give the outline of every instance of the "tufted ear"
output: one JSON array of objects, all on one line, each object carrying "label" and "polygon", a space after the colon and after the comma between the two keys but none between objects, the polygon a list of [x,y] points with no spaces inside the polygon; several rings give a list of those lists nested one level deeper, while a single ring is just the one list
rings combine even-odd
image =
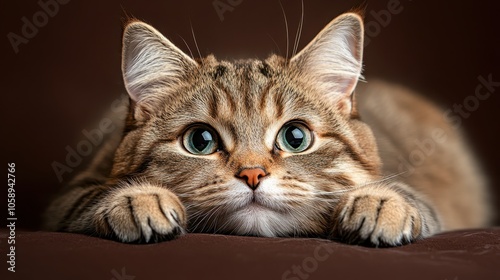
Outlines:
[{"label": "tufted ear", "polygon": [[329,100],[342,112],[348,114],[353,112],[353,102],[351,96],[358,81],[361,76],[362,68],[363,37],[364,33],[362,17],[354,13],[346,13],[336,18],[332,21],[300,52],[290,60],[290,66],[298,69],[300,74],[308,79],[318,85],[321,92]]},{"label": "tufted ear", "polygon": [[154,110],[153,106],[158,98],[166,94],[178,84],[183,77],[198,66],[196,62],[179,49],[154,28],[147,24],[139,21],[135,21],[128,24],[125,28],[123,36],[122,61],[122,72],[125,85],[130,97],[136,105],[137,109],[135,115],[140,118],[145,113],[150,113]]}]

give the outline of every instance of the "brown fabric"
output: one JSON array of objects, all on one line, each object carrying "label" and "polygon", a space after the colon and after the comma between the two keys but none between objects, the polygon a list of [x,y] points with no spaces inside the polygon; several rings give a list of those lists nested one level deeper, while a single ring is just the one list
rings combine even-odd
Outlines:
[{"label": "brown fabric", "polygon": [[[264,238],[200,234],[189,234],[173,241],[148,245],[132,245],[75,234],[62,233],[18,231],[16,238],[16,273],[7,273],[8,279],[135,279],[292,279],[433,279],[463,280],[468,279],[500,279],[500,228],[495,228],[444,233],[409,245],[395,248],[369,248],[347,245],[320,239]],[[2,229],[1,234],[2,254],[4,259],[6,231]],[[300,267],[301,274],[294,274],[292,270],[294,266]]]}]

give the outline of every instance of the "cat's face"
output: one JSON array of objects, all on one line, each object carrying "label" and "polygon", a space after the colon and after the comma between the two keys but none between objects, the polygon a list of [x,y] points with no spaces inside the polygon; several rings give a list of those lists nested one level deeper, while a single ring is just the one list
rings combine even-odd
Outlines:
[{"label": "cat's face", "polygon": [[130,23],[125,31],[123,68],[125,83],[132,100],[125,136],[116,155],[113,175],[120,178],[139,178],[163,185],[176,193],[188,210],[190,230],[212,232],[267,236],[283,236],[313,234],[322,234],[329,221],[330,211],[335,202],[335,193],[376,179],[379,172],[379,161],[374,140],[370,131],[357,117],[351,95],[361,71],[362,25],[358,15],[348,14],[336,19],[328,26],[301,52],[289,60],[274,55],[264,61],[250,60],[231,62],[219,61],[212,56],[196,61],[188,57],[151,27],[139,22]]}]

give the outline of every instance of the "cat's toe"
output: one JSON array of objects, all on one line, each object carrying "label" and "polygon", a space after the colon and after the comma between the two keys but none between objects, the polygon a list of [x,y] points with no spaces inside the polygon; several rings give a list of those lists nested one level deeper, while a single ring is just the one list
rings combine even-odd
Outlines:
[{"label": "cat's toe", "polygon": [[106,216],[106,220],[117,239],[123,242],[136,242],[143,243],[158,242],[172,239],[183,233],[186,223],[186,218],[185,211],[177,197],[169,191],[163,188],[155,187],[141,192],[136,189],[129,191],[122,191],[112,200],[115,202],[107,206],[108,210]]},{"label": "cat's toe", "polygon": [[169,195],[159,194],[145,194],[143,195],[138,195],[132,198],[131,208],[130,210],[133,214],[142,234],[142,241],[149,242],[167,240],[175,237],[181,233],[182,224],[179,220],[177,211],[181,211],[182,209],[175,210],[176,206]]},{"label": "cat's toe", "polygon": [[358,244],[370,246],[396,246],[408,243],[416,239],[419,234],[417,225],[421,222],[417,210],[397,194],[373,195],[366,194],[360,195],[353,195],[345,200],[339,205],[335,214],[335,219],[331,235],[331,239],[338,239],[344,242],[352,244]]},{"label": "cat's toe", "polygon": [[420,223],[420,218],[416,209],[405,203],[401,203],[400,201],[393,201],[389,200],[386,208],[380,210],[379,218],[370,238],[371,243],[377,245],[387,245],[392,246],[406,244],[415,240],[419,234],[417,231],[417,223]]},{"label": "cat's toe", "polygon": [[391,198],[386,201],[378,210],[378,216],[373,230],[369,237],[369,242],[376,246],[396,246],[405,244],[414,241],[417,235],[413,231],[413,224],[417,218],[411,213],[413,212],[410,205],[403,201]]}]

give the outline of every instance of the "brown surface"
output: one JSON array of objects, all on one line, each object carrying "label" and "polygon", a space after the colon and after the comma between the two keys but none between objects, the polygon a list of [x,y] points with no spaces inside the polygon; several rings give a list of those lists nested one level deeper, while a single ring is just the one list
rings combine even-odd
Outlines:
[{"label": "brown surface", "polygon": [[[243,1],[232,10],[224,13],[224,21],[220,21],[211,1],[180,1],[176,0],[148,1],[72,1],[59,7],[57,14],[48,21],[28,43],[19,47],[19,53],[15,54],[6,36],[10,31],[20,35],[23,24],[21,17],[30,18],[41,9],[36,1],[2,1],[0,9],[2,44],[2,119],[1,160],[17,162],[17,215],[21,226],[35,229],[44,203],[61,186],[51,166],[52,161],[64,162],[68,146],[75,148],[79,140],[83,138],[82,131],[95,128],[103,110],[124,91],[120,70],[120,46],[123,10],[154,25],[182,49],[188,51],[179,35],[186,40],[193,51],[197,53],[191,36],[190,19],[202,54],[214,53],[221,58],[238,56],[263,57],[273,51],[278,51],[275,41],[283,54],[286,48],[286,38],[282,15],[278,0]],[[494,80],[500,80],[500,38],[495,1],[420,1],[401,0],[402,12],[392,16],[390,23],[372,38],[365,52],[365,73],[368,78],[378,76],[413,87],[449,108],[474,93],[478,75],[486,76],[491,73]],[[486,171],[494,175],[493,184],[497,191],[500,181],[499,158],[498,111],[500,99],[496,93],[479,105],[481,106],[462,122],[484,163]],[[301,48],[327,23],[338,15],[366,1],[333,1],[307,0],[305,4],[304,26],[300,43]],[[290,26],[290,39],[292,43],[300,15],[300,0],[288,0],[283,2]],[[368,1],[366,23],[376,21],[372,13],[385,9],[389,0]],[[68,180],[71,175],[65,174],[63,179]]]},{"label": "brown surface", "polygon": [[[121,269],[125,267],[125,273],[138,279],[284,279],[297,280],[297,274],[284,274],[295,266],[301,267],[302,274],[310,279],[438,279],[442,280],[489,279],[500,279],[500,227],[489,229],[452,232],[439,235],[403,247],[379,249],[351,246],[319,239],[264,238],[200,234],[190,234],[173,241],[150,245],[132,245],[75,234],[59,233],[18,231],[16,240],[17,248],[16,274],[9,273],[5,279],[113,279],[113,269],[121,275]],[[4,229],[0,234],[3,252],[7,233]],[[320,259],[314,260],[315,250]],[[6,273],[4,268],[2,274]]]}]

